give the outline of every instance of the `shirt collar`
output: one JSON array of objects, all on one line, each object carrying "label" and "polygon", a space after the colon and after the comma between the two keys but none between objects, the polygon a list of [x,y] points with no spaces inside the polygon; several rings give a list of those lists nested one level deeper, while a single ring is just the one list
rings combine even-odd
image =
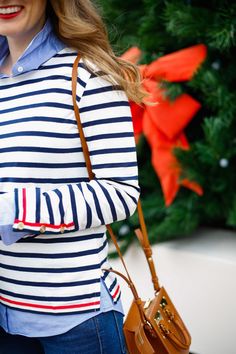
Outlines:
[{"label": "shirt collar", "polygon": [[[66,45],[60,40],[57,37],[53,31],[52,25],[49,18],[40,32],[38,32],[20,57],[15,64],[12,69],[12,75],[13,77],[30,71],[38,69],[38,67],[48,60],[60,51],[65,48]],[[8,43],[6,37],[0,35],[0,66],[2,65],[5,59],[9,52]],[[4,78],[9,76],[0,73],[0,78]]]}]

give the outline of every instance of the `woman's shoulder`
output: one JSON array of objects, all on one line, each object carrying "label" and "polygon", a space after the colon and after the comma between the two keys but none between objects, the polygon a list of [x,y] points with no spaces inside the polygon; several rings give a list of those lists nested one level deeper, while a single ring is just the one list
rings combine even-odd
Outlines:
[{"label": "woman's shoulder", "polygon": [[[79,96],[82,97],[82,96],[86,90],[96,90],[110,87],[113,88],[114,84],[108,74],[104,73],[100,67],[95,63],[91,60],[80,58],[77,73],[78,81],[78,85],[77,87]],[[79,54],[78,50],[72,48],[66,47],[59,52],[51,58],[48,62],[44,64],[45,68],[49,69],[52,75],[57,75],[65,77],[68,81],[72,76],[72,71],[73,65],[75,61]]]},{"label": "woman's shoulder", "polygon": [[[76,59],[80,54],[79,54],[78,50],[72,48],[66,47],[60,51],[56,54],[43,65],[46,65],[49,69],[49,67],[54,68],[71,68],[71,70]],[[81,57],[79,61],[78,70],[79,77],[86,79],[86,82],[89,78],[98,77],[104,77],[105,75],[99,67],[99,66],[90,60],[85,60]]]}]

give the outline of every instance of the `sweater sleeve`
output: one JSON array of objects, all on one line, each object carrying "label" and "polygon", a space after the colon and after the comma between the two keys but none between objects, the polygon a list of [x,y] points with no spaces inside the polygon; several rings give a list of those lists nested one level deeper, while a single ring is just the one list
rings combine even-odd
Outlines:
[{"label": "sweater sleeve", "polygon": [[91,158],[92,168],[95,178],[90,182],[87,178],[84,182],[78,183],[66,184],[45,192],[38,188],[33,187],[19,188],[14,190],[15,212],[15,218],[12,229],[17,230],[44,233],[62,233],[93,228],[127,218],[135,211],[139,195],[138,176],[135,143],[129,102],[124,92],[117,86],[113,86],[103,77],[91,74],[82,97],[78,101],[83,127]]}]

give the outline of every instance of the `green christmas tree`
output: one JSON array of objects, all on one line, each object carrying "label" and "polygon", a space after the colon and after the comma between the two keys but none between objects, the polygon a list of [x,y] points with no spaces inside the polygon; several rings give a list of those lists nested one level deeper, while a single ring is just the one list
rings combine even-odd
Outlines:
[{"label": "green christmas tree", "polygon": [[[141,63],[149,63],[162,56],[187,47],[202,43],[206,45],[208,50],[207,59],[191,81],[180,83],[164,83],[169,99],[174,100],[185,91],[200,102],[202,107],[185,130],[190,146],[190,150],[175,149],[174,153],[182,168],[181,178],[187,178],[192,181],[196,181],[203,189],[204,193],[202,197],[188,189],[181,187],[174,201],[168,208],[165,205],[159,180],[151,164],[151,154],[149,145],[143,136],[137,145],[140,180],[142,191],[142,201],[151,241],[155,242],[185,235],[190,235],[198,226],[210,226],[236,229],[236,91],[235,87],[236,71],[235,61],[236,47],[236,4],[226,0],[211,0],[207,1],[199,0],[100,0],[104,17],[108,27],[110,37],[115,51],[120,54],[136,44],[143,52]],[[133,215],[126,224],[117,224],[121,235],[127,240],[127,244],[132,241],[133,232],[128,232],[137,226],[137,215]]]}]

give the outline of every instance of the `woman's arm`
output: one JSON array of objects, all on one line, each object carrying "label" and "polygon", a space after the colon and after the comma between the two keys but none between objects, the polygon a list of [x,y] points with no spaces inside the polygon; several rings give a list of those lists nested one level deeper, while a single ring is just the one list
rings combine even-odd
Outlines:
[{"label": "woman's arm", "polygon": [[[113,88],[104,78],[91,75],[81,99],[78,103],[84,130],[90,153],[93,172],[95,176],[94,180],[80,183],[63,185],[55,189],[45,192],[39,188],[29,187],[14,190],[14,196],[15,219],[13,223],[13,229],[17,231],[25,231],[47,233],[61,233],[95,227],[112,223],[113,221],[125,219],[135,211],[139,195],[137,164],[132,122],[129,104],[126,95],[117,87]],[[10,193],[9,198],[5,194],[5,200],[9,199],[11,205],[14,197]]]}]

